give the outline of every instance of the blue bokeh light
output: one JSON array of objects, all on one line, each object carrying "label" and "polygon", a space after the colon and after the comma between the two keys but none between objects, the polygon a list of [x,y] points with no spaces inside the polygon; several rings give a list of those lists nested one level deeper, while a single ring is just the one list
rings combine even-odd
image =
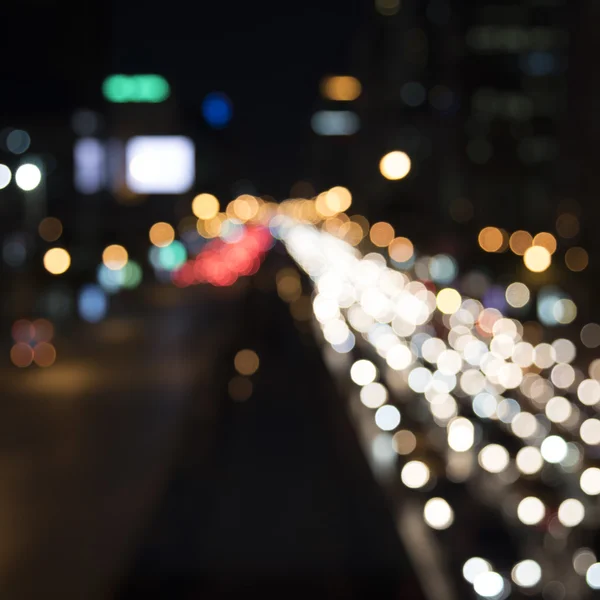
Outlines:
[{"label": "blue bokeh light", "polygon": [[232,105],[230,99],[223,92],[212,92],[205,97],[202,103],[202,114],[207,123],[213,128],[218,129],[225,127],[232,120]]},{"label": "blue bokeh light", "polygon": [[85,320],[92,323],[98,322],[104,318],[108,309],[108,302],[106,294],[100,286],[95,284],[87,284],[82,287],[79,293],[77,304],[80,317]]}]

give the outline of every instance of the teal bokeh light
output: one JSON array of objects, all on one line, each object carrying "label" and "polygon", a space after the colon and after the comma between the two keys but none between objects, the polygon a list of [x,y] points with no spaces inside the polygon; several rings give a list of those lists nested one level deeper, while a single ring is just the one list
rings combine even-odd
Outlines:
[{"label": "teal bokeh light", "polygon": [[142,103],[157,103],[165,101],[170,96],[170,86],[164,77],[154,74],[127,75],[121,74],[116,74],[110,76],[105,79],[102,85],[102,91],[106,100],[113,103],[127,103],[131,102]]}]

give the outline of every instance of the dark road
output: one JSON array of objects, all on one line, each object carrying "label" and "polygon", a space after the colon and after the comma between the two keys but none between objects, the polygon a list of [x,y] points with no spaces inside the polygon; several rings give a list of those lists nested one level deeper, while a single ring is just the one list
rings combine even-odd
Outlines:
[{"label": "dark road", "polygon": [[[3,449],[0,461],[3,545],[0,557],[0,586],[3,596],[18,599],[46,597],[76,598],[227,597],[251,591],[264,595],[363,598],[378,590],[378,597],[422,598],[395,530],[393,519],[360,451],[344,405],[325,368],[315,342],[298,334],[287,307],[273,292],[252,285],[223,290],[157,288],[144,290],[144,309],[132,311],[125,297],[112,318],[99,325],[79,327],[58,349],[62,358],[52,370],[24,370],[3,378],[10,389],[3,402]],[[234,374],[233,357],[240,348],[253,348],[260,356],[260,368],[253,378],[253,393],[246,402],[234,402],[228,395],[228,382]]]}]

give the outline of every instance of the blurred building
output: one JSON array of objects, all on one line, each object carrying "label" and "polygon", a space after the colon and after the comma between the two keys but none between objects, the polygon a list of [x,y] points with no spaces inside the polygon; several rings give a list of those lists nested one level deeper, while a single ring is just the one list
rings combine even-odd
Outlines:
[{"label": "blurred building", "polygon": [[467,2],[460,14],[464,33],[465,51],[460,65],[464,94],[463,115],[465,120],[461,144],[464,148],[462,165],[467,176],[466,196],[473,204],[478,223],[503,226],[509,230],[522,229],[553,230],[559,193],[568,193],[569,177],[573,176],[568,166],[568,158],[561,147],[561,129],[567,105],[567,75],[572,7],[561,0],[531,0],[527,2]]}]

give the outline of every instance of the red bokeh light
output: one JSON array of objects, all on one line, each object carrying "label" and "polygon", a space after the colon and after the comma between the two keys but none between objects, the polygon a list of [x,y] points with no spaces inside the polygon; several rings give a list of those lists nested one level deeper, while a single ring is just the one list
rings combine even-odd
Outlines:
[{"label": "red bokeh light", "polygon": [[172,280],[174,284],[180,287],[186,287],[193,284],[208,283],[220,287],[233,285],[240,276],[246,276],[256,274],[265,255],[273,243],[273,239],[268,228],[253,226],[246,226],[241,236],[236,241],[229,243],[217,238],[206,244],[196,258],[187,262],[173,274]]}]

